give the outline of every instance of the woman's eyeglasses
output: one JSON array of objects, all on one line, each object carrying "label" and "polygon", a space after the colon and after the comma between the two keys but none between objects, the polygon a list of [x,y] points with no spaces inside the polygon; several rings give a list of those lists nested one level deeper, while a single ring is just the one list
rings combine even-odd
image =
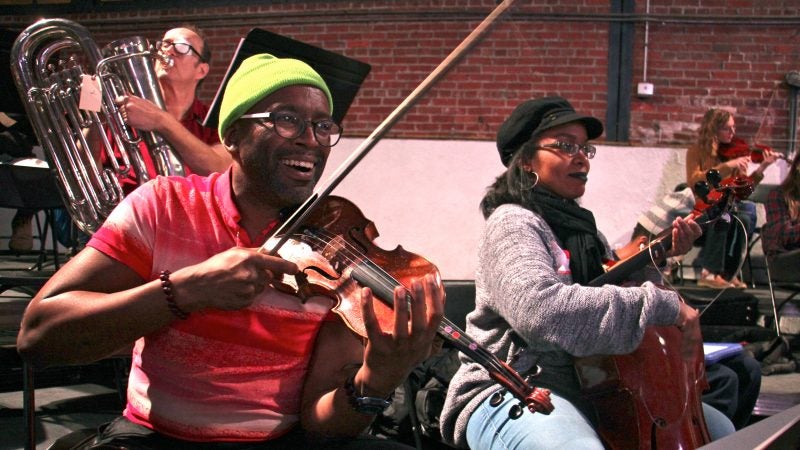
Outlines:
[{"label": "woman's eyeglasses", "polygon": [[540,145],[541,148],[555,149],[570,156],[575,156],[578,152],[582,152],[585,155],[587,159],[592,159],[596,153],[596,147],[590,144],[577,144],[560,141],[556,141],[551,143]]},{"label": "woman's eyeglasses", "polygon": [[163,52],[167,51],[171,48],[174,48],[175,53],[181,55],[186,55],[190,53],[194,53],[200,60],[202,62],[206,62],[205,58],[196,50],[193,46],[186,42],[177,42],[170,40],[165,40],[156,42],[156,47]]},{"label": "woman's eyeglasses", "polygon": [[315,140],[321,145],[325,147],[332,147],[338,143],[342,133],[342,127],[331,119],[325,119],[318,121],[305,120],[290,112],[282,112],[269,112],[249,114],[240,116],[241,119],[250,119],[257,120],[258,124],[266,127],[266,124],[271,124],[276,133],[280,136],[286,139],[295,139],[302,135],[306,130],[309,124],[311,124]]}]

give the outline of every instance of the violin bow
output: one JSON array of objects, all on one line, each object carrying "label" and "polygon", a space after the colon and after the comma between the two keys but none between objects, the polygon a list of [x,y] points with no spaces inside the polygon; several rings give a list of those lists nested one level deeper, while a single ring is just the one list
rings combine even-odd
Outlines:
[{"label": "violin bow", "polygon": [[[299,228],[308,217],[379,141],[405,114],[429,90],[476,45],[488,33],[495,22],[512,7],[515,0],[504,0],[480,23],[365,140],[337,169],[324,184],[317,187],[309,198],[278,228],[259,250],[274,256]],[[526,380],[509,365],[478,345],[452,323],[445,319],[439,328],[439,333],[449,341],[458,349],[488,369],[492,378],[521,400],[520,404],[513,406],[508,414],[510,418],[517,419],[525,406],[532,412],[549,414],[553,409],[548,390],[530,387]],[[493,395],[493,406],[502,402],[503,390]],[[274,244],[270,249],[267,245],[275,240]]]},{"label": "violin bow", "polygon": [[[303,222],[357,165],[389,130],[454,66],[490,31],[495,22],[511,8],[515,0],[504,0],[430,73],[427,77],[359,146],[337,169],[326,182],[316,188],[309,198],[297,208],[293,214],[276,229],[272,235],[259,250],[274,256],[298,229]],[[272,242],[274,237],[278,239],[272,247],[267,249],[267,244]]]}]

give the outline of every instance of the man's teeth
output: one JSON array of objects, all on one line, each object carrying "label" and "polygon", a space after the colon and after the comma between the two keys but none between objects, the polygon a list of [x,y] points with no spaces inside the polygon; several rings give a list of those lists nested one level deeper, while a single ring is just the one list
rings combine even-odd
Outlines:
[{"label": "man's teeth", "polygon": [[283,164],[292,167],[299,169],[306,170],[312,170],[314,167],[314,163],[305,161],[293,160],[282,160]]}]

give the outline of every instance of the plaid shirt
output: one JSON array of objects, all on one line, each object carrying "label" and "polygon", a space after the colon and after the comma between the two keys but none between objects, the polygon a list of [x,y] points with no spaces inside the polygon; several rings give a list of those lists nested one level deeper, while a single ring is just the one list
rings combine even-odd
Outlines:
[{"label": "plaid shirt", "polygon": [[800,220],[794,220],[790,218],[788,206],[784,199],[779,187],[769,193],[765,207],[766,209],[766,222],[761,231],[764,252],[768,255],[773,255],[794,249],[800,248]]}]

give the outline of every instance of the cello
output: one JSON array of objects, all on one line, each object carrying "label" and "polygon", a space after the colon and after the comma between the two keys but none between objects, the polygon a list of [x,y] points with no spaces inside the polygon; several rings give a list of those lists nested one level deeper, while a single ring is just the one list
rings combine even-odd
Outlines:
[{"label": "cello", "polygon": [[[614,449],[686,449],[700,447],[710,441],[703,413],[701,397],[702,391],[708,388],[702,346],[698,344],[695,360],[687,362],[681,356],[681,331],[675,326],[647,327],[640,346],[629,355],[595,356],[575,359],[575,366],[583,396],[593,405],[598,417],[598,432],[606,445]],[[733,205],[735,201],[743,199],[752,193],[752,185],[740,178],[734,183],[722,182],[715,170],[707,176],[716,188],[711,192],[707,186],[697,185],[695,191],[702,194],[690,216],[699,223],[709,223],[722,217]],[[658,235],[640,252],[612,266],[607,272],[587,284],[595,287],[607,284],[620,284],[633,272],[652,262],[663,260],[671,246],[671,227]]]}]

